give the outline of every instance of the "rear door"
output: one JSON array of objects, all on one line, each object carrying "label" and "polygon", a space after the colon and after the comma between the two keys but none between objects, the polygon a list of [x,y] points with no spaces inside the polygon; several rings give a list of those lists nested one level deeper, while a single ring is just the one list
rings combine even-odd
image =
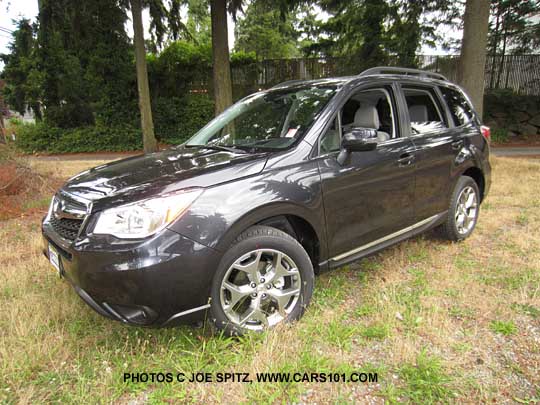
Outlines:
[{"label": "rear door", "polygon": [[[410,139],[401,136],[401,125],[398,119],[395,87],[390,83],[353,91],[346,101],[336,113],[335,117],[319,140],[319,155],[317,159],[321,176],[324,208],[326,218],[328,246],[331,257],[338,261],[352,255],[359,248],[410,225],[414,222],[414,181],[415,177],[414,146]],[[353,127],[370,127],[378,130],[378,147],[374,151],[352,152],[341,166],[336,160],[340,150],[340,139],[345,131]]]},{"label": "rear door", "polygon": [[451,189],[451,172],[457,155],[463,142],[460,132],[452,129],[453,125],[450,121],[446,107],[441,98],[440,91],[436,87],[425,84],[410,83],[401,85],[401,93],[406,109],[405,113],[407,117],[404,130],[415,145],[416,149],[415,217],[417,222],[443,212],[448,209],[449,194]]}]

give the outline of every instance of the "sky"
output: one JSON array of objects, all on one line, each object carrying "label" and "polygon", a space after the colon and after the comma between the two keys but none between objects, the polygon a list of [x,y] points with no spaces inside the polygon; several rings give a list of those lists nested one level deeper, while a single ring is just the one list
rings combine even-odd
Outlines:
[{"label": "sky", "polygon": [[37,0],[0,0],[0,27],[2,30],[0,30],[0,53],[8,53],[8,45],[11,39],[10,35],[4,31],[4,29],[12,30],[16,27],[11,20],[23,17],[34,19],[38,13],[38,9]]}]

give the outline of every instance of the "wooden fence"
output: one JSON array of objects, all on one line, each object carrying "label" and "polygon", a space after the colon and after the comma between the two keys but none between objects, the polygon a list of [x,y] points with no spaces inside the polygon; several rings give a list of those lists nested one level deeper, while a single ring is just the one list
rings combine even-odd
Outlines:
[{"label": "wooden fence", "polygon": [[[356,75],[370,66],[359,66],[343,58],[327,58],[274,59],[266,60],[253,64],[237,66],[232,69],[233,91],[236,99],[260,89],[265,89],[284,81],[299,79],[314,79],[338,76]],[[486,63],[485,87],[487,91],[494,89],[511,89],[516,93],[522,95],[540,95],[540,54],[538,55],[502,55],[488,56]],[[417,55],[417,68],[444,74],[450,81],[457,82],[458,55]],[[191,84],[192,92],[211,92],[211,71],[202,76],[207,78]],[[400,65],[398,59],[389,59],[385,65],[392,66]]]}]

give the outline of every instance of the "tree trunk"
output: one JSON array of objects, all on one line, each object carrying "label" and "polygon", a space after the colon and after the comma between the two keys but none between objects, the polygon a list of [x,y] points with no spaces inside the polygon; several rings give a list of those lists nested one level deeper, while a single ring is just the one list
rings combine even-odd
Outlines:
[{"label": "tree trunk", "polygon": [[458,80],[467,92],[471,99],[480,117],[482,117],[483,109],[484,80],[486,56],[487,39],[490,4],[490,0],[467,0],[466,5],[464,19],[464,28],[458,72]]},{"label": "tree trunk", "polygon": [[495,81],[496,73],[495,75],[496,63],[496,57],[498,48],[500,31],[500,18],[501,10],[500,3],[495,4],[497,8],[496,17],[496,22],[494,32],[494,37],[491,46],[491,67],[490,80],[490,84],[489,89],[493,89]]},{"label": "tree trunk", "polygon": [[496,87],[500,89],[500,82],[502,74],[505,68],[506,56],[507,33],[508,27],[507,29],[507,25],[504,29],[502,42],[503,41],[502,49],[501,53],[500,64],[498,72]]},{"label": "tree trunk", "polygon": [[232,86],[229,55],[226,0],[211,0],[211,15],[212,37],[213,63],[213,76],[215,109],[216,116],[232,104]]},{"label": "tree trunk", "polygon": [[146,55],[144,43],[144,37],[142,19],[142,13],[141,0],[130,0],[133,20],[134,41],[138,90],[139,98],[139,105],[141,117],[141,122],[143,137],[144,152],[149,153],[157,151],[157,142],[155,136],[152,116],[146,59]]}]

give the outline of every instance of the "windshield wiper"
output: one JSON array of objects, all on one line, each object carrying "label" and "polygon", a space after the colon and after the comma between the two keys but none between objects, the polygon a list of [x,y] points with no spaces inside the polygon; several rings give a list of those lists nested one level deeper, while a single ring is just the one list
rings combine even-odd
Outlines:
[{"label": "windshield wiper", "polygon": [[196,148],[194,147],[213,150],[225,151],[233,153],[241,153],[245,154],[248,153],[247,151],[239,148],[226,146],[222,145],[190,145],[186,144],[185,147],[190,148]]}]

